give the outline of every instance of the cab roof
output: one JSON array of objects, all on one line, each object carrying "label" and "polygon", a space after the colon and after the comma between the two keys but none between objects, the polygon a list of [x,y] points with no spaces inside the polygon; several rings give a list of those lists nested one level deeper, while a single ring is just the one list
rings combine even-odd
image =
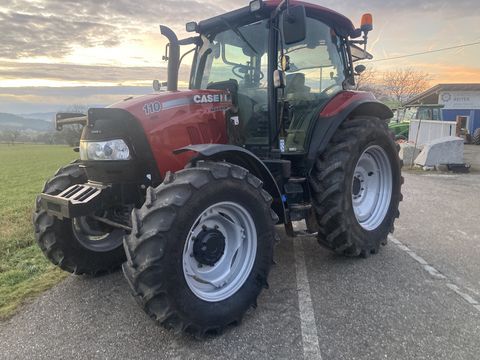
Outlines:
[{"label": "cab roof", "polygon": [[[272,0],[268,1],[264,1],[264,5],[263,9],[251,14],[249,6],[245,7],[220,15],[199,22],[198,27],[199,32],[205,34],[214,34],[227,29],[228,27],[227,23],[237,26],[248,24],[269,17],[272,11],[280,4],[281,0]],[[346,17],[335,11],[318,5],[301,1],[292,0],[289,5],[301,5],[305,6],[307,15],[323,22],[335,30],[337,34],[341,36],[355,38],[360,36],[360,34],[351,21]]]}]

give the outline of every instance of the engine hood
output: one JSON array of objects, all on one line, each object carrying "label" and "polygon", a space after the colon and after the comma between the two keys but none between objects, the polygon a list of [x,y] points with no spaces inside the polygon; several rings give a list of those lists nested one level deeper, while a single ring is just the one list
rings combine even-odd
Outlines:
[{"label": "engine hood", "polygon": [[223,111],[232,105],[231,97],[228,92],[219,90],[185,90],[183,91],[154,93],[136,97],[131,97],[117,103],[110,105],[109,108],[119,108],[127,111],[141,121],[146,118],[150,118],[157,119],[164,116],[169,117],[179,110],[190,110],[195,113],[199,107],[212,111],[219,110]]},{"label": "engine hood", "polygon": [[[182,169],[195,153],[174,154],[175,150],[189,145],[202,144],[227,144],[226,111],[232,107],[231,95],[227,91],[219,90],[187,90],[182,91],[155,93],[127,99],[109,106],[108,110],[124,112],[130,114],[132,119],[136,124],[127,125],[123,131],[129,133],[136,127],[140,126],[151,150],[152,154],[156,161],[159,172],[162,176],[168,171],[176,171]],[[145,141],[132,139],[131,144],[134,149],[138,148],[138,143]],[[107,126],[114,127],[120,126],[113,123]]]}]

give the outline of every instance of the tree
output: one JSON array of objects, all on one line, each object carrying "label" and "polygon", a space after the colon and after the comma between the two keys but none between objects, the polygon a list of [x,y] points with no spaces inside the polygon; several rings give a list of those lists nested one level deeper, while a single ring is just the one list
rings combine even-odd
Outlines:
[{"label": "tree", "polygon": [[369,91],[370,88],[375,86],[376,76],[376,74],[373,68],[367,68],[364,71],[355,77],[355,90],[362,91]]},{"label": "tree", "polygon": [[402,106],[416,96],[429,88],[430,75],[416,70],[412,68],[405,68],[403,69],[398,69],[384,72],[383,77],[383,86],[386,92],[392,100],[396,102],[398,106]]},{"label": "tree", "polygon": [[381,99],[385,97],[385,94],[381,86],[378,82],[378,72],[376,72],[374,68],[368,68],[360,74],[355,77],[355,90],[360,91],[364,91],[373,93],[377,99]]},{"label": "tree", "polygon": [[12,145],[14,145],[17,139],[21,134],[20,130],[8,129],[4,131],[2,135],[3,140]]}]

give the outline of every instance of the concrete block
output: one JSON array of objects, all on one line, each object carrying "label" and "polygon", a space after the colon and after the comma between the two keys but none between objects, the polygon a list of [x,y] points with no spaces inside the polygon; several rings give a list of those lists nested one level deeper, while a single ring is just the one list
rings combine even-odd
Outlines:
[{"label": "concrete block", "polygon": [[411,165],[413,160],[420,154],[421,150],[415,147],[413,144],[409,143],[399,143],[400,147],[399,154],[400,159],[403,160],[404,166],[409,166]]},{"label": "concrete block", "polygon": [[415,160],[415,164],[425,167],[437,166],[440,164],[458,164],[463,163],[464,139],[457,137],[448,136],[434,140],[426,144]]}]

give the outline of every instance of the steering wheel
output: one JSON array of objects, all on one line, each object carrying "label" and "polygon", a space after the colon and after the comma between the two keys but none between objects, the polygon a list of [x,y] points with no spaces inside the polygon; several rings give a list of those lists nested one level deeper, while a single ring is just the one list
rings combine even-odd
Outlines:
[{"label": "steering wheel", "polygon": [[[246,72],[249,70],[254,70],[255,68],[251,66],[240,64],[238,64],[233,66],[232,71],[233,74],[241,79],[245,79]],[[265,79],[264,78],[264,74],[261,70],[260,72],[260,76],[259,80]]]}]

